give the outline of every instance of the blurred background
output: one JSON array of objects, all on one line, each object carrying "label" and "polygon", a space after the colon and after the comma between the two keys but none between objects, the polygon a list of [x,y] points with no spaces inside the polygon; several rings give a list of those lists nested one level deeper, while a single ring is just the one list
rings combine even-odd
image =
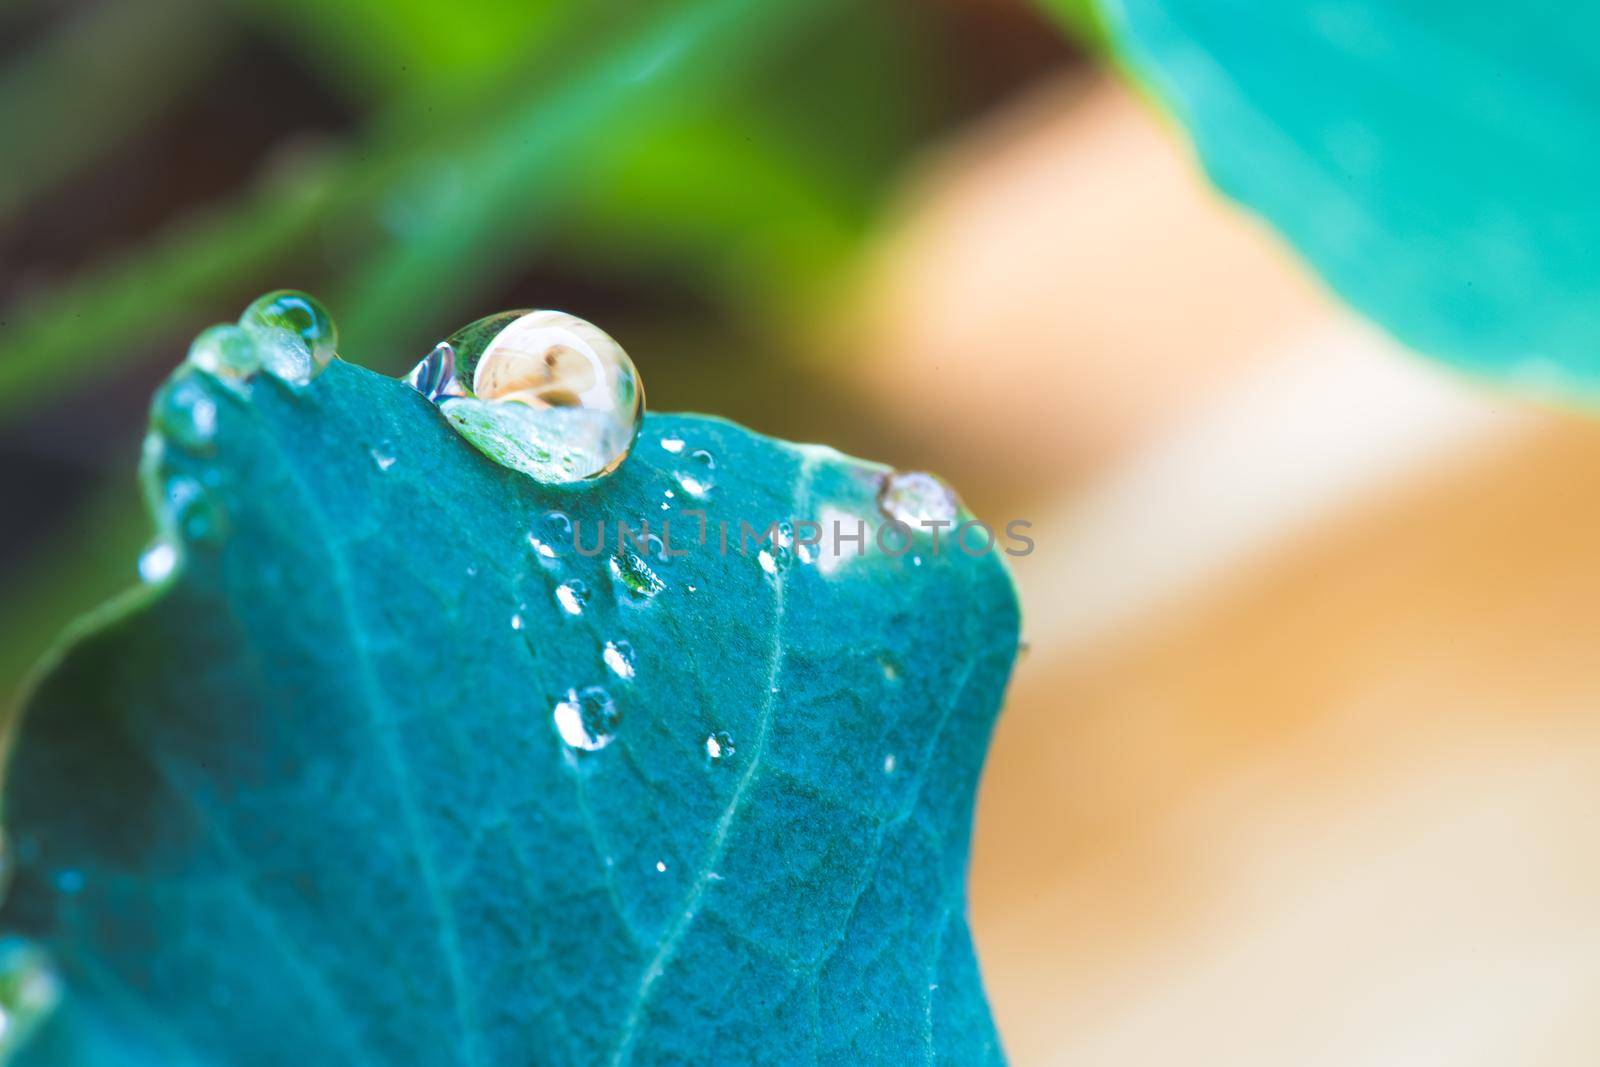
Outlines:
[{"label": "blurred background", "polygon": [[149,395],[199,330],[276,286],[317,292],[339,320],[345,359],[399,373],[458,325],[502,307],[556,306],[599,322],[635,356],[657,410],[698,410],[949,479],[983,518],[1032,520],[1038,551],[1016,564],[1027,639],[979,800],[972,922],[999,1025],[1015,1064],[1593,1064],[1600,1055],[1600,874],[1596,627],[1600,625],[1600,424],[1457,376],[1404,350],[1339,306],[1269,230],[1210,191],[1180,132],[1117,73],[1092,13],[1063,0],[1049,14],[1019,0],[730,0],[419,3],[289,0],[14,1],[0,12],[0,682],[9,693],[65,620],[128,584],[149,529],[132,478]]}]

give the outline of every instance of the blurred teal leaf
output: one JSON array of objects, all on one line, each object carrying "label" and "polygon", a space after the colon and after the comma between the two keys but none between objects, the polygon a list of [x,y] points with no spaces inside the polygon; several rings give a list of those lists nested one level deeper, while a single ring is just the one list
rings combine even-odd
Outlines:
[{"label": "blurred teal leaf", "polygon": [[1414,347],[1478,371],[1512,376],[1565,377],[1574,388],[1591,390],[1600,379],[1600,186],[1600,8],[1547,0],[1518,5],[1417,0],[1289,0],[1265,5],[1229,0],[1103,0],[1108,22],[1127,59],[1188,128],[1209,174],[1223,191],[1267,217],[1346,300]]},{"label": "blurred teal leaf", "polygon": [[[161,393],[143,478],[161,527],[182,544],[173,572],[85,619],[47,669],[12,736],[3,805],[17,870],[0,922],[51,952],[66,991],[21,1062],[60,1065],[839,1063],[999,1062],[965,919],[964,884],[974,785],[1018,637],[1015,594],[997,559],[950,552],[848,557],[833,571],[787,547],[768,558],[692,545],[697,520],[671,528],[683,558],[578,556],[546,516],[560,508],[588,540],[599,521],[659,519],[692,499],[679,476],[702,448],[715,458],[706,521],[754,525],[834,511],[874,520],[880,468],[696,416],[651,416],[619,473],[575,490],[542,487],[483,458],[405,385],[340,362],[303,389],[260,375],[241,387],[182,370]],[[589,722],[615,739],[592,752],[565,745],[554,710],[592,685],[608,692]],[[530,542],[530,532],[558,548],[551,561]]]}]

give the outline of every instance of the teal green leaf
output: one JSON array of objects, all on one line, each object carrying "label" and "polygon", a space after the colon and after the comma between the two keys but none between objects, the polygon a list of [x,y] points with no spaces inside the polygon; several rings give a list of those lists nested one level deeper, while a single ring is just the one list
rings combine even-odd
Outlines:
[{"label": "teal green leaf", "polygon": [[1387,0],[1282,0],[1268,5],[1219,0],[1103,0],[1112,33],[1129,62],[1188,128],[1209,174],[1223,191],[1266,217],[1348,301],[1413,347],[1474,370],[1521,377],[1560,375],[1572,388],[1591,389],[1600,381],[1600,145],[1593,131],[1600,112],[1600,7],[1547,0],[1518,5]]},{"label": "teal green leaf", "polygon": [[[173,569],[80,623],[39,678],[12,735],[3,807],[17,867],[0,926],[47,949],[60,976],[61,1000],[18,1059],[25,1065],[537,1064],[996,1063],[1001,1060],[968,933],[964,888],[975,783],[1018,640],[1015,594],[1000,559],[948,550],[822,558],[796,544],[738,545],[738,525],[842,514],[873,520],[881,468],[697,416],[649,416],[631,457],[611,477],[574,488],[543,487],[484,458],[405,384],[338,361],[305,387],[267,377],[223,381],[186,367],[159,394],[143,477],[158,523],[177,547]],[[555,510],[574,522],[587,549],[598,523],[674,517],[671,544],[582,556],[560,539]],[[558,711],[563,704],[604,747],[569,748]]]}]

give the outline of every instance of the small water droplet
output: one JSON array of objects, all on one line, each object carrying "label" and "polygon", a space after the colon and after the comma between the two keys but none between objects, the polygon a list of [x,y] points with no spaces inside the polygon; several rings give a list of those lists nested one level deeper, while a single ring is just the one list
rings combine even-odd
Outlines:
[{"label": "small water droplet", "polygon": [[660,446],[666,451],[672,454],[678,454],[682,452],[685,446],[685,442],[682,439],[674,437],[668,437],[660,439]]},{"label": "small water droplet", "polygon": [[247,379],[261,368],[261,361],[254,342],[247,331],[234,324],[219,324],[206,329],[195,338],[188,351],[187,361],[196,367],[219,378],[238,380]]},{"label": "small water droplet", "polygon": [[626,640],[606,641],[602,653],[602,659],[611,671],[623,680],[631,680],[635,674],[635,659],[632,647]]},{"label": "small water droplet", "polygon": [[223,538],[227,529],[227,521],[224,512],[198,480],[184,475],[176,475],[165,483],[165,509],[174,527],[188,543],[215,544]]},{"label": "small water droplet", "polygon": [[894,659],[886,654],[879,656],[877,662],[886,681],[895,682],[900,679],[900,668]]},{"label": "small water droplet", "polygon": [[785,522],[777,525],[772,536],[765,541],[757,557],[760,566],[764,573],[771,577],[775,578],[792,566],[794,558],[793,545],[794,541],[792,525]]},{"label": "small water droplet", "polygon": [[321,372],[335,357],[337,345],[337,330],[330,315],[319,301],[305,293],[289,290],[279,290],[264,295],[252,303],[240,317],[239,324],[254,340],[263,367],[276,376],[291,383],[304,384]]},{"label": "small water droplet", "polygon": [[394,466],[397,460],[392,442],[386,440],[370,450],[370,455],[380,472],[385,472]]},{"label": "small water droplet", "polygon": [[524,617],[519,612],[512,615],[510,623],[511,627],[514,631],[520,631],[524,629],[525,625]]},{"label": "small water droplet", "polygon": [[716,465],[715,459],[709,451],[701,449],[690,453],[684,467],[674,472],[675,479],[685,491],[696,498],[705,498],[715,486],[714,472]]},{"label": "small water droplet", "polygon": [[14,936],[0,938],[0,1063],[8,1062],[59,1004],[62,991],[61,983],[46,952],[33,943]]},{"label": "small water droplet", "polygon": [[573,524],[569,516],[559,511],[550,511],[540,518],[529,535],[529,541],[537,557],[543,562],[557,561],[573,543]]},{"label": "small water droplet", "polygon": [[883,764],[883,769],[886,774],[891,774],[895,771],[896,765],[896,756],[892,753],[885,756]]},{"label": "small water droplet", "polygon": [[884,478],[878,496],[879,508],[886,517],[919,531],[925,522],[954,522],[959,512],[958,501],[953,491],[934,475],[923,472],[898,472]]},{"label": "small water droplet", "polygon": [[720,761],[733,757],[736,748],[731,737],[727,732],[719,731],[707,736],[704,745],[708,758],[714,761]]},{"label": "small water droplet", "polygon": [[608,566],[613,578],[622,584],[635,599],[649,599],[664,588],[664,583],[644,561],[630,551],[624,551],[610,557]]},{"label": "small water droplet", "polygon": [[585,751],[595,751],[605,747],[614,740],[620,716],[609,694],[601,686],[592,686],[579,690],[568,690],[566,697],[555,705],[553,719],[559,736],[569,747]]},{"label": "small water droplet", "polygon": [[608,475],[622,463],[633,445],[643,413],[644,395],[636,370],[622,347],[592,323],[558,311],[511,311],[479,319],[450,337],[413,370],[406,380],[436,403],[463,437],[496,462],[553,485]]},{"label": "small water droplet", "polygon": [[558,603],[567,614],[575,616],[582,614],[589,597],[589,590],[585,583],[578,579],[571,579],[560,584],[555,591],[555,596]]},{"label": "small water droplet", "polygon": [[665,873],[667,869],[666,862],[658,860],[654,866],[658,873]]},{"label": "small water droplet", "polygon": [[172,574],[178,561],[178,553],[176,547],[169,542],[162,540],[151,544],[141,555],[138,562],[138,572],[142,581],[151,584],[162,582]]},{"label": "small water droplet", "polygon": [[186,369],[180,369],[157,394],[151,419],[162,436],[187,451],[208,455],[214,448],[218,422],[218,407],[216,401],[208,392],[202,380]]}]

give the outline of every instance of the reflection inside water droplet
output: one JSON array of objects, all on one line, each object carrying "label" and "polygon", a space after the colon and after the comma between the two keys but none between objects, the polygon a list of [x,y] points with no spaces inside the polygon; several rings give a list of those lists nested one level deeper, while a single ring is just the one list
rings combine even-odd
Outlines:
[{"label": "reflection inside water droplet", "polygon": [[529,541],[539,559],[545,562],[556,561],[573,543],[573,526],[570,517],[559,511],[550,511],[540,518],[529,535]]},{"label": "reflection inside water droplet", "polygon": [[570,748],[586,751],[594,751],[605,747],[614,739],[620,718],[614,703],[606,690],[598,686],[590,686],[580,690],[569,690],[565,698],[557,703],[553,711],[553,720],[559,736]]},{"label": "reflection inside water droplet", "polygon": [[619,466],[631,448],[642,417],[645,397],[635,369],[622,347],[592,323],[557,311],[512,311],[479,319],[442,343],[407,376],[407,381],[439,406],[459,432],[491,459],[545,483],[575,482],[608,474]]},{"label": "reflection inside water droplet", "polygon": [[387,472],[395,463],[397,458],[392,443],[387,440],[370,450],[370,455],[380,472]]},{"label": "reflection inside water droplet", "polygon": [[879,508],[886,517],[919,531],[928,522],[954,522],[960,509],[955,494],[936,476],[923,472],[897,472],[884,479],[878,495]]}]

